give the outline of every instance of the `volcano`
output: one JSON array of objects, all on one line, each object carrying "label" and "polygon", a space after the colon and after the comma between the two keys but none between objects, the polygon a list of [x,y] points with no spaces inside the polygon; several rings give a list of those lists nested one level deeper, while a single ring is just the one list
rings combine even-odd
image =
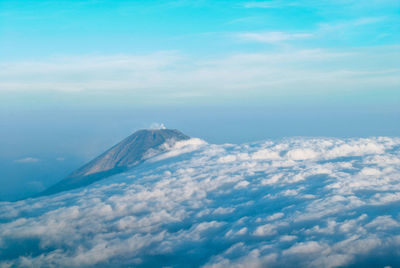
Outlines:
[{"label": "volcano", "polygon": [[64,191],[71,190],[77,188],[83,187],[110,176],[123,172],[128,169],[140,164],[150,157],[164,152],[177,141],[186,140],[190,138],[176,129],[157,129],[155,130],[140,130],[134,133],[80,168],[73,172],[67,177],[39,194],[38,196],[55,194]]}]

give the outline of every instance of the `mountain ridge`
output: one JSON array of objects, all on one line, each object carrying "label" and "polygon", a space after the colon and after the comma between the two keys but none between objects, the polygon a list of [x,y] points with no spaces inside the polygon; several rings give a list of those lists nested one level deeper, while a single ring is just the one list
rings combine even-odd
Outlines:
[{"label": "mountain ridge", "polygon": [[40,196],[49,195],[89,185],[97,181],[122,172],[132,167],[139,165],[152,155],[162,153],[168,149],[161,146],[166,143],[174,143],[178,141],[190,139],[190,137],[175,129],[144,129],[137,131],[101,154],[81,167],[72,172],[69,176],[38,194]]}]

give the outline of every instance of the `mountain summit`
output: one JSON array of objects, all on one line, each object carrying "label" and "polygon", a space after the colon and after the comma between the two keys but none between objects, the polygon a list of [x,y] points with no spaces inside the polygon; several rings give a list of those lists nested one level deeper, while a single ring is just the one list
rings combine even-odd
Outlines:
[{"label": "mountain summit", "polygon": [[148,158],[155,154],[161,153],[167,150],[168,146],[161,146],[164,144],[172,144],[181,140],[186,140],[190,138],[177,130],[171,129],[158,129],[154,130],[140,130],[136,132],[91,161],[72,173],[66,178],[42,192],[38,195],[49,195],[81,187],[86,186],[104,178],[123,172],[129,168],[138,165]]}]

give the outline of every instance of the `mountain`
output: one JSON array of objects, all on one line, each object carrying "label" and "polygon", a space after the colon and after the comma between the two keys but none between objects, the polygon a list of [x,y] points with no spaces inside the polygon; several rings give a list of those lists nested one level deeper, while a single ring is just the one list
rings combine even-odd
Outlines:
[{"label": "mountain", "polygon": [[171,145],[178,141],[191,138],[177,130],[171,129],[159,129],[155,130],[140,130],[136,132],[80,168],[73,172],[66,178],[42,192],[38,196],[55,194],[64,191],[86,186],[104,178],[123,172],[127,169],[138,165],[150,157],[168,150],[168,146],[162,146],[166,144]]}]

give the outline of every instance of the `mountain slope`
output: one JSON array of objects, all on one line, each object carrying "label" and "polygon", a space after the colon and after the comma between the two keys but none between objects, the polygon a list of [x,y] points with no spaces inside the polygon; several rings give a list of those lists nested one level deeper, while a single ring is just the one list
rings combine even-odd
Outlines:
[{"label": "mountain slope", "polygon": [[163,144],[173,143],[177,141],[190,139],[178,130],[168,129],[158,129],[156,130],[140,130],[128,137],[88,163],[75,171],[69,176],[53,186],[47,189],[38,196],[48,195],[85,186],[102,179],[122,172],[128,168],[138,165],[152,155],[163,152],[168,149]]}]

